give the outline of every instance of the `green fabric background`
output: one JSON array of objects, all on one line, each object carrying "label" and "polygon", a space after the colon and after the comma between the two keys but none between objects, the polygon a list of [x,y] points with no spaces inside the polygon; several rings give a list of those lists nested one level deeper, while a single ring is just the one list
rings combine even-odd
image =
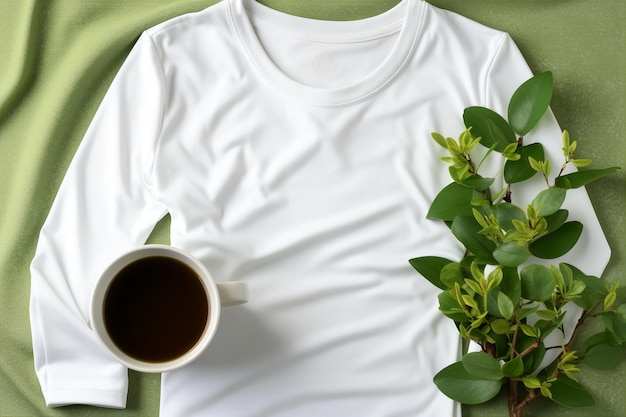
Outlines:
[{"label": "green fabric background", "polygon": [[[65,171],[109,83],[142,30],[168,18],[213,4],[212,0],[0,0],[0,416],[158,416],[159,376],[131,372],[128,408],[124,410],[108,410],[85,406],[71,406],[53,410],[45,407],[33,367],[28,311],[29,291],[29,264],[34,252],[38,234]],[[553,70],[555,78],[555,91],[552,107],[561,124],[579,143],[579,156],[592,158],[598,166],[626,166],[625,110],[626,88],[625,48],[626,18],[624,0],[430,0],[434,4],[511,33],[534,71]],[[584,368],[580,379],[596,399],[597,407],[575,410],[564,409],[546,400],[539,400],[527,409],[526,416],[626,417],[626,366],[623,362],[617,369],[602,372]],[[593,184],[588,189],[614,254],[604,279],[626,281],[624,233],[626,172],[622,172]],[[267,5],[291,13],[315,18],[353,19],[381,12],[396,4],[397,0],[261,0]],[[464,416],[507,416],[506,399],[501,396],[489,404],[464,408]],[[167,219],[155,229],[151,241],[168,242]]]}]

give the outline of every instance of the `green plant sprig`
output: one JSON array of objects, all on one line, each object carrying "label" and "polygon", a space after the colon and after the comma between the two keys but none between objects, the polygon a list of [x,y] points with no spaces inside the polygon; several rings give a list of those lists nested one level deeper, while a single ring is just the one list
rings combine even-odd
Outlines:
[{"label": "green plant sprig", "polygon": [[[507,384],[510,417],[521,417],[525,406],[543,396],[567,407],[591,406],[595,401],[576,379],[582,362],[599,369],[610,369],[623,359],[626,349],[626,289],[615,283],[610,285],[596,277],[588,276],[574,266],[564,263],[548,266],[531,262],[532,258],[555,259],[567,253],[577,242],[584,226],[578,221],[568,221],[568,211],[562,207],[568,190],[581,187],[616,171],[617,167],[566,172],[568,165],[583,169],[591,164],[591,160],[575,158],[577,144],[565,130],[561,137],[564,160],[554,179],[550,182],[552,167],[540,143],[525,145],[523,137],[533,129],[547,110],[551,99],[553,84],[551,73],[547,72],[532,77],[517,89],[510,100],[507,120],[492,110],[482,107],[467,107],[462,116],[467,128],[455,139],[433,132],[432,139],[449,153],[441,159],[448,165],[452,182],[436,196],[427,215],[428,219],[444,221],[466,250],[466,256],[459,261],[431,256],[415,258],[408,261],[420,274],[443,291],[438,295],[441,312],[455,322],[461,336],[478,344],[482,351],[465,354],[461,360],[441,370],[434,379],[440,390],[460,403],[473,404],[489,401]],[[539,173],[547,184],[524,209],[512,203],[512,189],[514,185],[528,180]],[[569,341],[561,346],[545,346],[545,339],[555,331],[565,334],[563,325],[567,306],[572,303],[578,305],[582,312]],[[494,151],[504,158],[503,181],[505,188],[491,194],[495,178],[481,176],[480,169],[483,162]],[[591,318],[602,318],[604,330],[588,338],[579,350],[572,349],[583,324]],[[539,370],[547,351],[560,348],[559,356],[545,369]],[[479,144],[488,150],[478,164],[473,161],[472,152]]]}]

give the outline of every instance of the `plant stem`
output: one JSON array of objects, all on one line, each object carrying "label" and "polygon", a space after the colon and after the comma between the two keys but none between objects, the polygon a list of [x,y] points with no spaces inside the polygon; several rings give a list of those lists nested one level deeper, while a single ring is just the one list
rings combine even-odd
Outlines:
[{"label": "plant stem", "polygon": [[512,196],[511,185],[512,184],[508,183],[505,195],[503,199],[505,202],[510,203],[512,202]]},{"label": "plant stem", "polygon": [[519,329],[519,322],[517,322],[516,325],[511,344],[511,347],[510,360],[513,360],[515,357],[516,350],[515,349],[516,346]]},{"label": "plant stem", "polygon": [[521,414],[517,414],[518,398],[518,382],[512,379],[509,379],[508,401],[509,415],[511,417],[521,417]]},{"label": "plant stem", "polygon": [[522,358],[528,355],[529,354],[538,347],[541,342],[541,340],[540,339],[536,339],[536,341],[518,355],[522,357]]},{"label": "plant stem", "polygon": [[538,389],[532,389],[526,397],[522,402],[514,406],[513,410],[510,409],[510,417],[522,417],[523,409],[529,404],[536,398],[539,396],[540,390]]},{"label": "plant stem", "polygon": [[[508,407],[509,409],[509,417],[522,417],[523,409],[535,399],[540,396],[540,389],[531,389],[523,401],[518,403],[518,382],[512,379],[509,379]],[[585,309],[579,319],[568,343],[564,347],[563,354],[567,354],[571,349],[580,330],[588,315],[588,311]],[[537,347],[539,340],[520,354],[520,356],[524,356]],[[556,379],[560,373],[560,369],[557,367],[549,378],[550,379]]]},{"label": "plant stem", "polygon": [[572,350],[571,349],[578,334],[583,324],[588,316],[588,312],[586,309],[581,315],[571,336],[569,341],[566,345],[565,347],[566,351]]}]

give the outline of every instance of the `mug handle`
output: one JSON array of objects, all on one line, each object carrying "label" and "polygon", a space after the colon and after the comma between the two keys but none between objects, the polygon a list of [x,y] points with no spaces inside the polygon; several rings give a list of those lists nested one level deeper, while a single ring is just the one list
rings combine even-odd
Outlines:
[{"label": "mug handle", "polygon": [[216,283],[220,299],[220,304],[225,307],[230,306],[242,304],[248,302],[248,287],[247,283],[238,281],[234,281],[230,282],[220,282]]}]

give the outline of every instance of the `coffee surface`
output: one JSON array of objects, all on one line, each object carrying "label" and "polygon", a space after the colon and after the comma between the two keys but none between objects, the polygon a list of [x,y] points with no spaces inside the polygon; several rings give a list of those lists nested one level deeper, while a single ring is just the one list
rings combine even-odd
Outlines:
[{"label": "coffee surface", "polygon": [[112,281],[106,294],[103,313],[105,326],[111,338],[118,348],[131,357],[146,362],[165,362],[175,359],[189,351],[198,341],[202,335],[208,318],[210,307],[201,281],[195,271],[181,261],[163,256],[153,256],[134,261],[121,270]]}]

